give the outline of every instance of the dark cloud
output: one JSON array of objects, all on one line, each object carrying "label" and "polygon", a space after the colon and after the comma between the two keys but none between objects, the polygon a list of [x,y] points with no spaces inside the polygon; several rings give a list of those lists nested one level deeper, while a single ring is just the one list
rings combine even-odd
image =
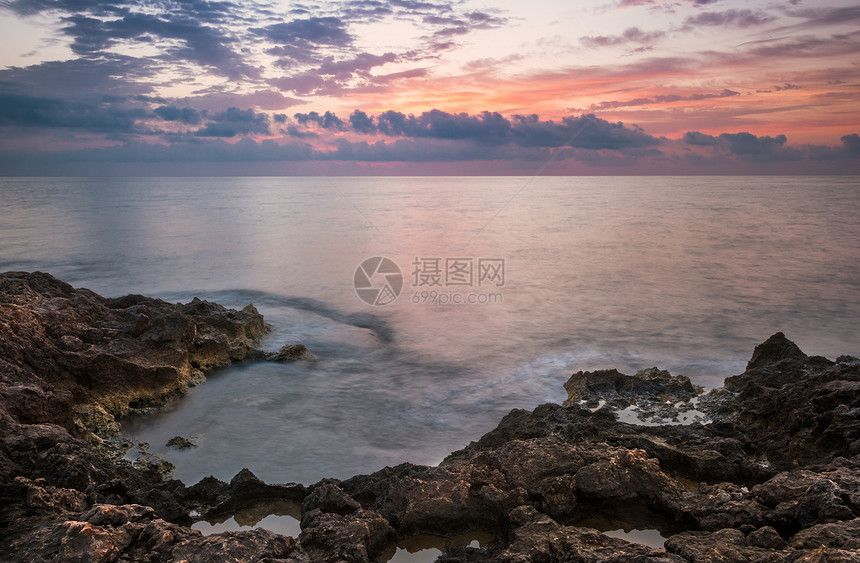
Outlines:
[{"label": "dark cloud", "polygon": [[860,158],[860,135],[854,133],[848,135],[842,136],[841,140],[843,144],[843,149],[846,155],[852,158]]},{"label": "dark cloud", "polygon": [[347,29],[347,23],[338,17],[328,16],[326,17],[314,17],[273,24],[260,28],[252,28],[251,32],[277,45],[265,51],[269,54],[281,57],[286,60],[281,62],[281,66],[287,66],[291,63],[308,63],[317,60],[321,48],[326,47],[346,48],[350,46],[354,39]]},{"label": "dark cloud", "polygon": [[252,109],[243,110],[233,107],[212,116],[210,121],[202,128],[194,132],[195,137],[221,137],[230,138],[238,135],[259,134],[269,134],[269,119],[267,115],[256,113]]},{"label": "dark cloud", "polygon": [[498,113],[485,111],[478,115],[452,114],[434,109],[419,116],[407,115],[391,110],[384,112],[377,117],[377,130],[384,135],[414,137],[429,137],[443,139],[465,139],[484,144],[504,144],[510,141],[511,122]]},{"label": "dark cloud", "polygon": [[65,100],[5,93],[0,93],[0,126],[9,126],[35,128],[55,128],[74,129],[102,133],[142,133],[151,132],[139,126],[139,120],[150,117],[150,113],[142,108],[128,108],[92,100]]},{"label": "dark cloud", "polygon": [[708,99],[732,97],[740,95],[739,92],[728,89],[725,89],[717,93],[699,93],[688,95],[667,94],[648,97],[635,98],[630,100],[618,101],[605,101],[589,106],[588,111],[598,111],[623,107],[629,107],[658,104],[674,103],[684,101],[699,101]]},{"label": "dark cloud", "polygon": [[720,153],[733,156],[737,156],[749,161],[776,161],[799,160],[805,157],[799,148],[786,147],[787,137],[781,134],[774,137],[768,136],[757,136],[748,132],[732,133],[723,133],[718,136],[714,136],[697,132],[687,132],[682,139],[684,143],[695,146],[704,147],[710,147]]},{"label": "dark cloud", "polygon": [[294,115],[298,124],[303,126],[314,125],[321,128],[340,131],[347,130],[365,134],[377,133],[391,137],[420,138],[466,141],[474,144],[491,146],[512,145],[525,148],[550,147],[570,147],[586,149],[605,149],[614,150],[649,147],[660,144],[661,140],[647,134],[638,127],[609,122],[592,115],[564,118],[560,121],[542,120],[536,115],[507,118],[496,112],[485,111],[474,115],[464,113],[454,114],[435,109],[418,115],[406,114],[391,109],[373,117],[361,111],[354,111],[346,122],[327,111],[324,115],[314,112]]},{"label": "dark cloud", "polygon": [[370,134],[376,132],[376,127],[372,118],[364,112],[360,110],[355,110],[349,117],[350,126],[352,130],[359,133]]},{"label": "dark cloud", "polygon": [[155,109],[154,113],[160,117],[164,121],[178,122],[190,125],[198,125],[201,121],[201,113],[192,108],[179,108],[172,106],[162,106]]},{"label": "dark cloud", "polygon": [[182,41],[182,46],[165,48],[168,56],[174,59],[186,60],[211,68],[219,73],[232,78],[258,77],[259,71],[244,62],[241,56],[228,47],[235,40],[226,35],[218,28],[202,24],[197,18],[133,13],[120,18],[105,20],[77,14],[63,18],[65,25],[60,31],[73,38],[71,48],[75,54],[89,56],[97,54],[124,40],[134,40],[146,43],[153,43],[157,40],[170,39]]},{"label": "dark cloud", "polygon": [[80,12],[85,12],[103,16],[120,15],[128,12],[129,8],[127,2],[105,2],[97,0],[9,0],[0,2],[0,6],[11,10],[20,15],[33,15],[45,12],[54,11],[71,13]]},{"label": "dark cloud", "polygon": [[634,126],[629,127],[620,122],[611,123],[592,114],[575,117],[565,117],[559,123],[552,120],[541,121],[538,116],[516,116],[512,121],[512,132],[516,143],[521,146],[568,147],[590,149],[610,149],[614,150],[653,146],[659,144],[661,140],[645,133],[641,128]]},{"label": "dark cloud", "polygon": [[152,79],[161,68],[157,62],[118,55],[93,59],[75,59],[64,61],[52,61],[26,67],[11,67],[0,71],[0,88],[5,91],[37,96],[55,97],[59,95],[81,97],[90,97],[96,95],[136,96],[147,95],[153,91],[153,85],[146,81]]},{"label": "dark cloud", "polygon": [[719,26],[745,28],[760,25],[774,21],[775,17],[759,10],[739,9],[732,9],[719,12],[704,12],[688,17],[685,21],[685,29],[693,28],[703,26]]},{"label": "dark cloud", "polygon": [[630,27],[624,31],[621,35],[609,36],[586,36],[580,37],[580,42],[589,47],[600,47],[613,46],[631,43],[642,44],[646,44],[651,43],[664,37],[666,33],[662,31],[646,32],[641,30],[637,27]]},{"label": "dark cloud", "polygon": [[300,125],[307,125],[313,123],[324,129],[329,129],[339,131],[344,130],[346,126],[345,122],[330,111],[327,111],[321,115],[317,112],[303,113],[298,113],[294,115],[294,117]]}]

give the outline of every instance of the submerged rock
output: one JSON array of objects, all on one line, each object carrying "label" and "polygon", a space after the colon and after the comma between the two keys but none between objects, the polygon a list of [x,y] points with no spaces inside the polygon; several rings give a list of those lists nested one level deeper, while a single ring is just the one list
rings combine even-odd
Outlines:
[{"label": "submerged rock", "polygon": [[166,442],[166,446],[178,449],[186,449],[190,448],[197,447],[197,444],[191,440],[187,438],[178,435],[171,438],[171,439]]},{"label": "submerged rock", "polygon": [[[712,420],[706,424],[644,426],[619,422],[612,410],[687,403],[702,392],[686,378],[653,368],[629,377],[616,371],[579,372],[567,383],[567,405],[545,404],[531,411],[512,410],[496,428],[433,467],[404,464],[344,480],[326,479],[314,485],[266,484],[245,468],[228,483],[209,477],[192,486],[164,479],[157,460],[135,466],[111,454],[92,431],[109,431],[115,415],[178,394],[201,370],[230,361],[263,357],[254,346],[267,327],[255,310],[231,311],[201,300],[177,306],[135,295],[110,301],[42,274],[0,275],[0,552],[10,561],[377,561],[403,540],[426,534],[445,537],[480,530],[497,538],[481,547],[446,547],[440,561],[857,561],[860,557],[860,361],[844,355],[836,362],[806,355],[779,333],[755,349],[747,370],[701,398],[698,405]],[[189,527],[193,517],[221,517],[279,499],[301,507],[302,533],[294,539],[260,529],[204,536]],[[622,529],[657,528],[667,537],[664,550],[609,536],[592,527],[599,519]]]},{"label": "submerged rock", "polygon": [[305,345],[301,344],[283,345],[283,347],[276,353],[270,353],[266,355],[266,358],[271,361],[280,362],[287,362],[301,360],[312,361],[316,361],[316,356],[309,351]]}]

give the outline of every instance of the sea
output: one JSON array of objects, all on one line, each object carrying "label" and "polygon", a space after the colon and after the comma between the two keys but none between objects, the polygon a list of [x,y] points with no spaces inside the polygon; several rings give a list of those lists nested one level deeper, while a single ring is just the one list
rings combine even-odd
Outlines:
[{"label": "sea", "polygon": [[[725,377],[742,372],[754,346],[780,330],[810,355],[860,354],[860,177],[197,177],[193,178],[0,178],[0,271],[42,271],[109,297],[135,293],[183,303],[197,297],[240,309],[252,302],[273,327],[262,346],[273,352],[286,344],[305,344],[316,359],[288,363],[250,362],[221,369],[164,410],[124,421],[123,433],[175,464],[175,476],[190,484],[210,474],[226,481],[245,466],[265,481],[313,483],[325,477],[344,478],[402,463],[433,464],[494,428],[506,413],[566,399],[563,383],[576,371],[615,368],[627,373],[654,366],[687,376],[703,387],[719,387]],[[197,448],[170,450],[165,443],[176,434],[193,439]]]}]

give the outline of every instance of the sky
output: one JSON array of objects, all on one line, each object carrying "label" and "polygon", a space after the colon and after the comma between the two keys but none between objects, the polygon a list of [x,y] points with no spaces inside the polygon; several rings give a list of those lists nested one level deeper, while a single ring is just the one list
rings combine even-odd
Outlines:
[{"label": "sky", "polygon": [[305,175],[380,174],[489,175],[624,174],[860,174],[860,4],[842,0],[564,0],[360,0],[340,2],[234,2],[227,0],[0,0],[0,175]]}]

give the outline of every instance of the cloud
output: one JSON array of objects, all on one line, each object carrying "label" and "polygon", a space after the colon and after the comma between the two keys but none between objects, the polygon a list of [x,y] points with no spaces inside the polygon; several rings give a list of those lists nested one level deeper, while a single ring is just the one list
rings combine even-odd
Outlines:
[{"label": "cloud", "polygon": [[513,134],[517,144],[522,146],[567,147],[590,149],[609,149],[614,150],[653,146],[661,143],[661,140],[645,133],[642,129],[635,126],[629,127],[620,122],[611,123],[592,114],[575,117],[565,117],[559,123],[552,120],[541,121],[538,116],[515,116],[513,123]]},{"label": "cloud", "polygon": [[269,54],[281,57],[286,60],[280,62],[281,66],[287,66],[291,63],[305,63],[312,62],[318,59],[318,53],[322,47],[334,47],[345,48],[351,45],[354,39],[347,30],[347,23],[336,17],[328,16],[326,17],[314,17],[273,24],[260,28],[252,28],[251,32],[277,45],[265,51]]},{"label": "cloud", "polygon": [[434,109],[418,116],[408,115],[392,110],[387,111],[377,116],[377,129],[380,133],[391,136],[424,137],[443,139],[466,139],[483,144],[504,144],[510,140],[511,123],[498,113],[485,111],[477,115],[453,114]]},{"label": "cloud", "polygon": [[667,34],[663,31],[647,32],[641,30],[637,27],[630,27],[624,31],[621,35],[609,36],[586,36],[580,37],[580,42],[589,47],[600,47],[613,46],[631,43],[642,44],[649,44],[662,38]]},{"label": "cloud", "polygon": [[327,111],[321,115],[317,112],[303,113],[298,113],[293,115],[300,125],[307,125],[310,123],[314,123],[319,127],[326,129],[330,129],[339,131],[345,129],[346,123],[330,111]]},{"label": "cloud", "polygon": [[422,138],[465,141],[479,145],[493,146],[510,145],[526,148],[539,147],[549,148],[566,147],[616,150],[659,145],[661,140],[645,133],[640,128],[627,126],[622,123],[611,123],[593,115],[573,116],[566,117],[559,121],[541,120],[537,115],[505,117],[497,112],[484,111],[478,114],[450,113],[436,109],[416,115],[389,110],[372,117],[361,111],[352,112],[347,122],[327,111],[324,115],[314,112],[294,115],[301,126],[314,125],[321,128],[341,131],[348,130],[364,134],[381,134],[389,137]]},{"label": "cloud", "polygon": [[231,78],[258,77],[259,71],[244,62],[241,56],[228,46],[234,39],[226,35],[218,28],[202,24],[198,19],[180,16],[167,17],[143,13],[131,13],[117,19],[103,19],[77,14],[62,18],[66,26],[60,29],[63,33],[73,38],[71,49],[75,54],[87,56],[98,54],[123,40],[136,40],[147,43],[152,43],[159,39],[173,39],[183,41],[183,46],[164,48],[172,59],[187,60],[212,69]]},{"label": "cloud", "polygon": [[138,120],[152,115],[142,108],[128,108],[109,103],[92,100],[71,101],[54,98],[27,96],[18,94],[0,93],[0,126],[9,126],[39,128],[58,128],[75,129],[103,133],[142,133],[148,131],[138,125]]},{"label": "cloud", "polygon": [[356,73],[366,76],[371,69],[398,60],[398,56],[392,52],[388,52],[381,55],[376,55],[366,52],[362,52],[354,57],[337,61],[330,57],[325,60],[318,68],[318,72],[322,74],[334,76],[341,79],[351,78]]},{"label": "cloud", "polygon": [[154,113],[160,117],[164,121],[178,122],[191,125],[198,125],[201,121],[201,116],[199,112],[192,108],[178,108],[174,106],[162,106],[155,109]]},{"label": "cloud", "polygon": [[853,158],[860,158],[860,135],[853,133],[853,134],[842,136],[841,140],[843,144],[843,150],[846,155]]},{"label": "cloud", "polygon": [[824,7],[793,9],[789,9],[785,11],[786,15],[797,18],[801,18],[805,21],[795,24],[781,27],[773,31],[784,32],[798,30],[807,30],[838,25],[843,25],[860,20],[860,6],[849,6],[836,8]]},{"label": "cloud", "polygon": [[195,137],[234,137],[238,135],[257,134],[269,134],[269,119],[267,115],[256,113],[252,109],[242,110],[232,107],[225,111],[213,115],[204,127],[194,132]]},{"label": "cloud", "polygon": [[657,8],[662,8],[669,11],[674,11],[676,7],[686,4],[690,4],[697,7],[714,3],[720,0],[621,0],[618,4],[618,8],[627,8],[639,6],[651,6]]},{"label": "cloud", "polygon": [[364,112],[360,110],[355,110],[349,117],[350,126],[352,130],[359,133],[368,134],[374,133],[376,129],[373,119]]},{"label": "cloud", "polygon": [[605,101],[589,106],[587,111],[591,112],[624,107],[631,107],[658,104],[667,104],[685,101],[699,101],[709,99],[726,98],[740,95],[739,92],[728,89],[725,89],[717,93],[699,93],[687,95],[669,94],[657,95],[650,97],[644,97],[621,101]]},{"label": "cloud", "polygon": [[93,59],[73,59],[65,61],[51,61],[25,67],[10,67],[0,71],[0,88],[5,91],[37,96],[56,97],[61,94],[67,97],[90,97],[102,95],[127,96],[147,95],[155,91],[151,81],[160,69],[158,62],[119,55],[112,55]]},{"label": "cloud", "polygon": [[285,96],[280,92],[269,89],[242,94],[230,92],[214,92],[178,99],[177,103],[215,112],[223,111],[231,107],[253,107],[265,110],[282,110],[305,102],[302,100]]},{"label": "cloud", "polygon": [[774,137],[768,136],[757,136],[748,132],[732,133],[723,133],[718,136],[714,136],[697,132],[687,132],[682,139],[685,144],[702,147],[711,147],[719,153],[741,157],[746,160],[762,161],[798,160],[804,157],[799,149],[791,147],[786,147],[787,137],[781,134]]},{"label": "cloud", "polygon": [[687,18],[684,23],[684,29],[689,29],[704,26],[715,26],[744,28],[761,25],[774,21],[776,18],[760,10],[738,9],[732,9],[719,12],[702,12]]}]

